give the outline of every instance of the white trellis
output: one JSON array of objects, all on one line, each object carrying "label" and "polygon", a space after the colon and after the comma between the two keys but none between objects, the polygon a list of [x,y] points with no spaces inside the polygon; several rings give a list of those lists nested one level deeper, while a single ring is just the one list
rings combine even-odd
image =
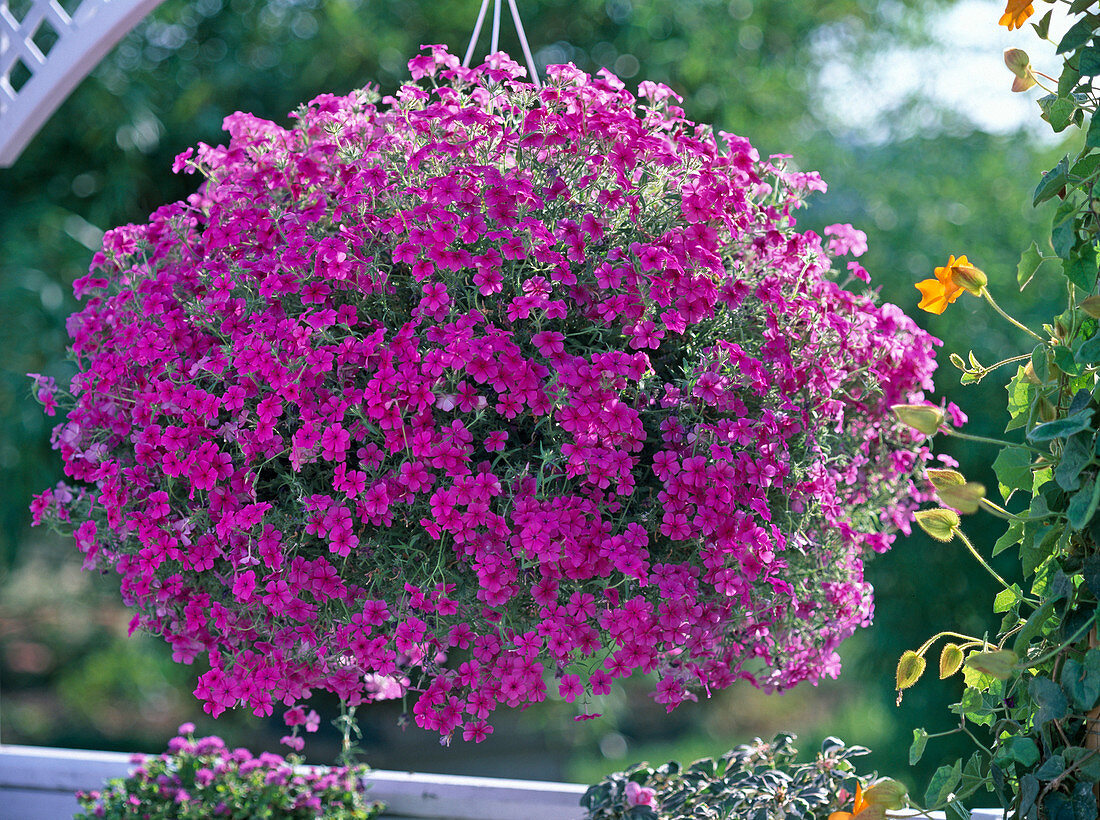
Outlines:
[{"label": "white trellis", "polygon": [[[76,0],[67,4],[76,8],[71,14],[56,0],[25,0],[13,9],[8,0],[0,0],[0,167],[11,167],[27,144],[49,117],[108,51],[163,0]],[[18,86],[13,85],[13,74]]]}]

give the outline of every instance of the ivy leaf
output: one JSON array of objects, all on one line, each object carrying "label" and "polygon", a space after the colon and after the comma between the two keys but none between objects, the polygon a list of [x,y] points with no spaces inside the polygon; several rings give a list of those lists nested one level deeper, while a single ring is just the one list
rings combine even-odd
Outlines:
[{"label": "ivy leaf", "polygon": [[923,755],[929,735],[925,729],[920,728],[913,731],[913,740],[909,752],[909,765],[912,766],[917,764]]},{"label": "ivy leaf", "polygon": [[1017,280],[1021,292],[1030,282],[1037,270],[1048,259],[1043,257],[1036,242],[1033,241],[1030,247],[1023,252],[1017,266]]},{"label": "ivy leaf", "polygon": [[1075,708],[1081,711],[1090,711],[1100,698],[1100,649],[1089,649],[1081,661],[1067,659],[1063,666],[1061,677],[1062,687],[1072,702]]},{"label": "ivy leaf", "polygon": [[1077,490],[1081,483],[1081,471],[1091,462],[1093,445],[1092,436],[1087,432],[1083,431],[1070,437],[1067,441],[1063,450],[1062,459],[1053,473],[1055,482],[1064,490],[1071,491]]},{"label": "ivy leaf", "polygon": [[[1068,155],[1066,155],[1049,171],[1044,174],[1036,188],[1033,197],[1033,207],[1054,197],[1067,185],[1069,168],[1068,161]],[[1038,246],[1033,243],[1034,248]]]},{"label": "ivy leaf", "polygon": [[995,542],[992,555],[995,556],[1007,549],[1021,542],[1025,536],[1025,523],[1014,519],[1008,526],[1005,533]]},{"label": "ivy leaf", "polygon": [[1020,795],[1019,816],[1024,817],[1028,815],[1028,810],[1034,805],[1037,798],[1040,786],[1038,780],[1034,775],[1029,773],[1020,778]]},{"label": "ivy leaf", "polygon": [[993,609],[993,613],[1000,613],[1007,612],[1022,600],[1023,595],[1019,585],[1014,583],[1010,588],[1002,590],[995,598]]},{"label": "ivy leaf", "polygon": [[1072,530],[1080,531],[1089,523],[1096,511],[1097,504],[1094,498],[1095,478],[1090,477],[1072,497],[1067,508],[1067,522]]},{"label": "ivy leaf", "polygon": [[1031,680],[1028,686],[1028,694],[1038,706],[1034,718],[1037,727],[1054,720],[1064,719],[1068,713],[1068,700],[1065,693],[1059,685],[1049,678],[1037,677]]},{"label": "ivy leaf", "polygon": [[1078,782],[1074,787],[1071,802],[1074,820],[1093,820],[1098,816],[1096,796],[1090,783]]},{"label": "ivy leaf", "polygon": [[1052,13],[1052,11],[1048,11],[1040,20],[1038,23],[1033,23],[1032,26],[1039,38],[1044,40],[1047,39]]},{"label": "ivy leaf", "polygon": [[1045,760],[1034,773],[1035,777],[1042,781],[1047,781],[1054,780],[1065,771],[1065,762],[1062,755],[1053,755]]},{"label": "ivy leaf", "polygon": [[1076,226],[1077,206],[1073,201],[1068,200],[1060,205],[1055,214],[1052,223],[1051,244],[1057,256],[1063,259],[1068,259],[1072,253],[1076,243]]},{"label": "ivy leaf", "polygon": [[1039,761],[1039,748],[1031,738],[1022,736],[1012,736],[1004,739],[995,754],[994,761],[1003,767],[1009,763],[1017,763],[1026,768],[1034,766]]},{"label": "ivy leaf", "polygon": [[[957,760],[953,766],[942,766],[937,769],[932,778],[926,791],[924,803],[930,808],[936,808],[945,804],[956,788],[961,779],[962,763]],[[1036,759],[1039,751],[1036,749]]]},{"label": "ivy leaf", "polygon": [[1025,374],[1025,369],[1021,366],[1006,386],[1008,393],[1008,408],[1011,420],[1005,428],[1006,432],[1019,427],[1023,427],[1027,423],[1034,391],[1034,387]]},{"label": "ivy leaf", "polygon": [[1040,443],[1065,438],[1090,428],[1092,423],[1093,409],[1087,407],[1064,418],[1038,425],[1027,434],[1027,438],[1034,443]]},{"label": "ivy leaf", "polygon": [[1094,245],[1089,244],[1080,250],[1080,253],[1070,255],[1070,258],[1063,262],[1063,272],[1067,279],[1086,293],[1090,293],[1096,284],[1097,274],[1097,263],[1096,250]]},{"label": "ivy leaf", "polygon": [[1058,45],[1056,53],[1060,55],[1069,52],[1074,51],[1087,43],[1092,36],[1093,26],[1093,21],[1090,17],[1086,17],[1073,25],[1066,33]]},{"label": "ivy leaf", "polygon": [[1091,77],[1100,74],[1100,50],[1093,45],[1080,52],[1078,67],[1078,73],[1082,76]]},{"label": "ivy leaf", "polygon": [[1097,122],[1097,118],[1094,116],[1090,118],[1089,128],[1086,135],[1085,144],[1086,148],[1091,148],[1100,147],[1100,126]]},{"label": "ivy leaf", "polygon": [[1092,365],[1100,363],[1100,331],[1083,343],[1077,350],[1074,355],[1075,361],[1085,365]]}]

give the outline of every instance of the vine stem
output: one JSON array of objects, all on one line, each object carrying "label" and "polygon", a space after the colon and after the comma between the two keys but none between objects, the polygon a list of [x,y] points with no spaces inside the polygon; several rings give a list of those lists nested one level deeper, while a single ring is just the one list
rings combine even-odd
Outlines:
[{"label": "vine stem", "polygon": [[1012,324],[1030,335],[1041,343],[1045,343],[1044,339],[1030,329],[1008,314],[998,305],[986,287],[981,288],[981,294],[997,313]]},{"label": "vine stem", "polygon": [[961,539],[964,544],[981,566],[1007,590],[1011,590],[1012,588],[985,560],[976,549],[971,542],[960,529],[956,529],[955,534]]},{"label": "vine stem", "polygon": [[965,433],[945,425],[940,430],[946,435],[962,439],[1001,446],[1016,447],[1034,452],[1038,455],[1047,455],[1042,451],[1028,445]]}]

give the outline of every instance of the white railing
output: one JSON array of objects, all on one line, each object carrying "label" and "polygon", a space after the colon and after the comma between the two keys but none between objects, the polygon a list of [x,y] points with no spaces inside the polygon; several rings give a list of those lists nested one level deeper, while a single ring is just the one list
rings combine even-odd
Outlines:
[{"label": "white railing", "polygon": [[20,19],[15,18],[7,0],[0,0],[0,168],[12,165],[30,140],[55,110],[110,49],[163,0],[80,0],[71,17],[58,0],[33,0]]},{"label": "white railing", "polygon": [[[383,816],[389,820],[581,820],[584,814],[578,803],[587,787],[575,784],[373,770],[368,777],[370,799],[384,801],[388,807]],[[0,745],[0,820],[69,820],[79,808],[73,793],[101,788],[106,779],[125,776],[131,767],[129,755],[121,753]],[[1002,820],[1001,810],[976,810],[971,820]],[[931,815],[942,819],[942,812]],[[901,820],[904,812],[893,816]]]}]

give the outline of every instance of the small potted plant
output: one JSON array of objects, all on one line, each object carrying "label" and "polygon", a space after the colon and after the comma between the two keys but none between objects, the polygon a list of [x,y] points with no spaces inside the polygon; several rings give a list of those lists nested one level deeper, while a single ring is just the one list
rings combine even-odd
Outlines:
[{"label": "small potted plant", "polygon": [[[625,771],[613,773],[587,791],[582,800],[588,820],[679,820],[734,817],[757,820],[845,820],[857,816],[862,820],[884,820],[886,811],[902,807],[906,789],[895,781],[857,774],[853,759],[870,751],[860,746],[847,747],[837,738],[827,737],[814,761],[797,763],[793,734],[780,734],[767,743],[757,738],[753,743],[739,746],[715,759],[702,759],[685,766],[673,760],[657,767],[642,762]],[[851,801],[853,813],[842,810]]]},{"label": "small potted plant", "polygon": [[205,820],[210,817],[237,820],[311,820],[318,818],[341,820],[368,820],[381,812],[383,805],[365,800],[363,778],[366,766],[321,769],[301,766],[299,760],[265,752],[255,757],[246,749],[228,749],[219,737],[193,738],[194,725],[186,723],[179,728],[179,735],[169,742],[167,752],[158,756],[134,756],[135,767],[128,777],[110,780],[103,790],[77,795],[83,810],[77,818],[119,820],[146,818],[172,818],[176,820]]}]

